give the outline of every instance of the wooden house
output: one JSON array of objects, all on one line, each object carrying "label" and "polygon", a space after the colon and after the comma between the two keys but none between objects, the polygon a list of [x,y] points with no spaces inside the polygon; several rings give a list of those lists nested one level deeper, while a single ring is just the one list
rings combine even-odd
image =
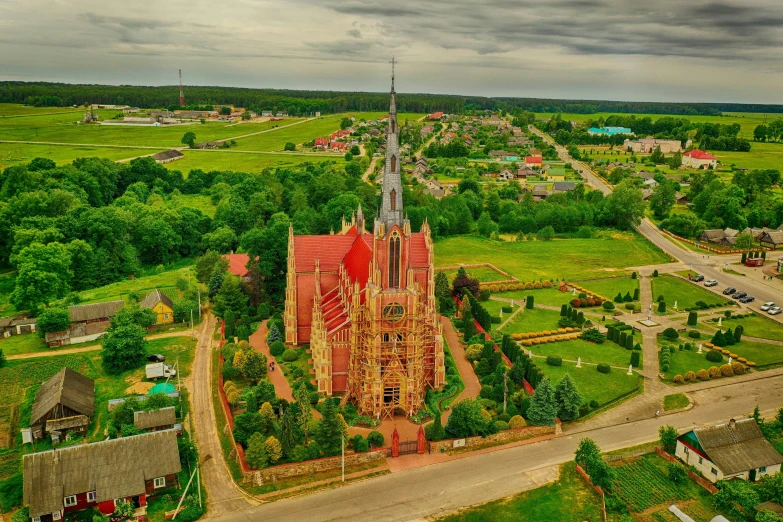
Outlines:
[{"label": "wooden house", "polygon": [[144,411],[134,411],[134,425],[138,430],[157,431],[170,429],[174,428],[176,421],[176,416],[175,407],[171,407],[161,408],[156,410]]},{"label": "wooden house", "polygon": [[68,368],[64,368],[39,387],[32,409],[30,422],[32,438],[37,440],[43,438],[47,435],[51,435],[54,441],[60,440],[67,432],[84,433],[89,423],[94,410],[94,381]]},{"label": "wooden house", "polygon": [[130,502],[136,510],[134,515],[144,518],[149,497],[170,488],[179,486],[178,474],[182,470],[179,455],[176,432],[170,430],[80,445],[24,455],[23,461],[23,501],[29,508],[29,515],[33,522],[46,522],[63,520],[65,514],[95,507],[102,513],[108,515],[114,513],[117,502]]},{"label": "wooden house", "polygon": [[96,340],[103,334],[110,324],[110,318],[126,303],[121,300],[72,306],[68,307],[71,323],[69,329],[58,332],[47,332],[45,336],[46,343],[51,347],[67,345]]},{"label": "wooden house", "polygon": [[151,309],[156,315],[156,324],[168,324],[174,322],[174,316],[173,303],[170,298],[156,288],[143,300],[139,303],[141,307]]}]

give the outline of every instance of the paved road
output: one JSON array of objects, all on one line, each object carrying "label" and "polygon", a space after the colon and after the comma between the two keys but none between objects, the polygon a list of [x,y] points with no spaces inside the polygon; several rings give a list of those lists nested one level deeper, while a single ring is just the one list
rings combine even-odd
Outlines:
[{"label": "paved road", "polygon": [[[757,298],[753,303],[741,306],[746,307],[766,316],[760,309],[761,304],[768,301],[783,301],[783,295],[776,281],[767,282],[755,280],[751,278],[724,273],[721,269],[724,262],[737,261],[736,256],[707,256],[679,246],[667,238],[649,219],[645,218],[637,228],[639,232],[665,252],[681,262],[688,267],[701,274],[707,279],[716,279],[720,284],[715,287],[705,289],[720,295],[723,289],[730,286],[740,289]],[[571,162],[579,174],[594,188],[601,191],[605,194],[611,193],[612,188],[603,182],[586,164],[573,160],[564,147],[557,145],[549,136],[533,126],[529,126],[531,131],[541,137],[555,147],[561,160]],[[783,314],[768,317],[783,324]]]},{"label": "paved road", "polygon": [[742,383],[724,386],[719,391],[707,389],[691,393],[695,406],[689,411],[566,435],[552,440],[479,455],[388,475],[307,496],[283,500],[209,518],[218,521],[246,521],[267,520],[301,522],[308,521],[365,520],[380,521],[408,521],[434,516],[467,506],[502,498],[529,487],[530,473],[538,469],[571,460],[579,439],[586,437],[594,438],[604,451],[618,449],[655,440],[659,426],[669,424],[684,429],[750,413],[757,403],[768,418],[779,407],[783,396],[783,375],[765,380],[765,386]]},{"label": "paved road", "polygon": [[211,516],[228,515],[230,520],[233,513],[246,509],[252,505],[242,490],[235,485],[227,468],[221,449],[217,429],[222,429],[226,426],[217,426],[214,408],[220,406],[213,403],[211,395],[212,337],[216,322],[212,314],[208,312],[200,329],[192,375],[185,383],[193,400],[194,438],[200,454],[202,478],[208,493],[208,509]]}]

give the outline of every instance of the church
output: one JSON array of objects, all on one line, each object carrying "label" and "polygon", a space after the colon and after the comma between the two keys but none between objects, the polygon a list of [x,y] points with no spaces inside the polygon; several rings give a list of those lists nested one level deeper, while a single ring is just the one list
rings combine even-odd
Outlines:
[{"label": "church", "polygon": [[445,378],[442,332],[437,316],[434,289],[434,248],[428,223],[424,222],[420,232],[413,232],[403,210],[397,114],[395,101],[394,74],[392,70],[392,76],[381,206],[369,230],[360,205],[351,221],[345,222],[339,234],[295,236],[289,229],[286,300],[284,315],[286,342],[291,345],[310,345],[318,391],[327,396],[342,396],[342,405],[350,401],[356,404],[361,415],[391,419],[395,414],[412,415],[425,408],[426,389],[440,387]]}]

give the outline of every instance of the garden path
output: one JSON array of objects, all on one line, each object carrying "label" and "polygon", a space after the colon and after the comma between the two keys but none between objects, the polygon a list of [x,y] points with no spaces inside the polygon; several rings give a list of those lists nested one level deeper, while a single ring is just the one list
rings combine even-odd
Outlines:
[{"label": "garden path", "polygon": [[249,338],[249,342],[252,348],[257,352],[261,353],[266,357],[268,362],[275,362],[276,371],[267,371],[268,380],[274,385],[276,395],[280,398],[286,399],[289,403],[294,401],[293,392],[291,387],[284,375],[282,368],[278,363],[275,357],[271,353],[267,342],[268,328],[267,324],[268,320],[264,320],[256,331]]},{"label": "garden path", "polygon": [[503,323],[498,326],[496,330],[500,330],[503,328],[514,319],[516,315],[524,310],[524,307],[518,305],[517,309],[512,312]]},{"label": "garden path", "polygon": [[[471,363],[467,360],[464,346],[450,319],[440,315],[440,320],[446,341],[450,349],[460,375],[466,388],[453,400],[451,404],[455,404],[461,400],[468,398],[477,398],[481,390],[481,384],[473,369]],[[450,409],[442,413],[442,425],[446,425],[451,410]]]}]

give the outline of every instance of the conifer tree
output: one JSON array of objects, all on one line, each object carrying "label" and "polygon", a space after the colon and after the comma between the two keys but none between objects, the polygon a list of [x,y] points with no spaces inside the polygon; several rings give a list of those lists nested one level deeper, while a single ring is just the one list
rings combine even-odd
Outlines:
[{"label": "conifer tree", "polygon": [[299,443],[302,437],[302,431],[298,424],[298,419],[300,412],[299,404],[294,402],[289,404],[284,411],[281,419],[280,428],[280,440],[283,452],[286,456],[290,456],[292,451]]},{"label": "conifer tree", "polygon": [[534,395],[531,399],[527,415],[530,424],[540,426],[550,426],[555,424],[557,416],[558,408],[555,392],[548,378],[544,378],[536,386]]},{"label": "conifer tree", "polygon": [[260,432],[256,432],[249,438],[247,450],[245,452],[245,458],[248,465],[253,469],[262,469],[267,466],[269,462],[269,458],[266,451],[265,442],[265,438]]},{"label": "conifer tree", "polygon": [[311,403],[310,405],[308,390],[303,382],[295,391],[294,397],[299,407],[298,423],[304,434],[305,444],[308,442],[308,425],[312,418]]},{"label": "conifer tree", "polygon": [[560,419],[566,421],[575,420],[579,415],[579,407],[583,404],[583,399],[579,393],[574,382],[568,373],[566,374],[557,385],[555,391],[555,395],[557,402],[557,414]]},{"label": "conifer tree", "polygon": [[435,290],[434,290],[436,298],[451,298],[451,291],[449,282],[446,273],[442,271],[438,271],[435,276]]}]

